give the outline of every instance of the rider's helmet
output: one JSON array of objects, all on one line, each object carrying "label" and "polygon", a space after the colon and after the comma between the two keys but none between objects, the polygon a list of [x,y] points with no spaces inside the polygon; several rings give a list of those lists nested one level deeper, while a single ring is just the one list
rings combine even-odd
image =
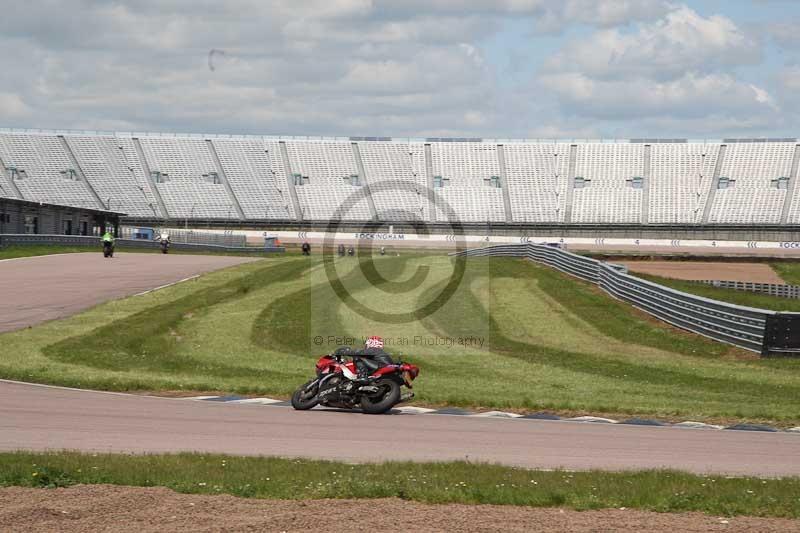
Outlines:
[{"label": "rider's helmet", "polygon": [[365,349],[384,349],[384,342],[382,338],[378,336],[370,336],[365,342]]}]

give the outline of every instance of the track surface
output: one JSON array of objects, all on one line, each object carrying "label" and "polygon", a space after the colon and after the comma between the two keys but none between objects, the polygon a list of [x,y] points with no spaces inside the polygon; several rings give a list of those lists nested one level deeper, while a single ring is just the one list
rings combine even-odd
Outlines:
[{"label": "track surface", "polygon": [[113,259],[104,259],[101,252],[42,256],[4,261],[0,261],[0,293],[3,303],[0,307],[0,332],[10,331],[54,319],[66,317],[105,301],[128,296],[166,284],[172,283],[195,275],[254,260],[245,257],[133,253],[117,253]]},{"label": "track surface", "polygon": [[0,381],[0,450],[28,449],[33,450],[66,449],[105,452],[164,452],[193,451],[248,455],[269,455],[331,459],[362,462],[390,460],[438,461],[466,459],[532,468],[602,469],[617,470],[652,468],[671,468],[700,473],[771,476],[800,475],[800,435],[681,429],[549,421],[480,419],[443,415],[402,415],[374,416],[345,412],[298,412],[291,409],[83,391]]},{"label": "track surface", "polygon": [[670,278],[686,280],[719,280],[761,283],[784,284],[784,280],[766,263],[735,263],[727,262],[723,263],[688,261],[612,261],[624,265],[632,272],[648,274]]}]

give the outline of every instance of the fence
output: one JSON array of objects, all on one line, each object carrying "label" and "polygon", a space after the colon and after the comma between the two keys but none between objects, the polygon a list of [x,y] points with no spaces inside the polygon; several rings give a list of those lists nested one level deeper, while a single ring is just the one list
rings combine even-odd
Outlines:
[{"label": "fence", "polygon": [[[101,245],[99,237],[58,235],[0,234],[0,249],[6,246],[15,245],[50,245],[73,246],[93,246],[99,249]],[[262,247],[227,246],[212,244],[179,243],[172,242],[170,247],[179,250],[233,252],[242,253],[282,252],[286,250],[281,247],[270,248]],[[156,249],[161,246],[157,241],[121,238],[115,240],[115,247],[120,248],[149,248]]]},{"label": "fence", "polygon": [[[171,243],[195,244],[231,247],[246,247],[246,236],[242,234],[224,233],[226,234],[180,229],[164,229],[163,231],[169,235]],[[119,237],[125,239],[134,239],[134,234],[141,233],[142,228],[136,227],[124,226],[120,228]],[[153,229],[154,238],[158,238],[162,230],[157,228],[145,228],[148,229]]]},{"label": "fence", "polygon": [[760,353],[765,356],[778,355],[800,355],[800,313],[779,313],[774,311],[746,307],[710,299],[686,293],[629,275],[624,266],[604,262],[581,256],[551,246],[532,244],[500,245],[458,252],[454,255],[475,256],[501,256],[524,257],[547,265],[595,284],[614,297],[627,302],[645,312],[677,327],[697,333],[716,340]]},{"label": "fence", "polygon": [[761,283],[732,281],[722,280],[697,280],[694,282],[710,285],[716,287],[763,294],[779,297],[796,299],[800,298],[800,286],[796,285]]}]

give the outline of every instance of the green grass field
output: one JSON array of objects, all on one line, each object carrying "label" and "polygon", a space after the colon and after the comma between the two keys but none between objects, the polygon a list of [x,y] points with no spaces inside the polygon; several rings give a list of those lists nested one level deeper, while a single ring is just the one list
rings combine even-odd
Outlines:
[{"label": "green grass field", "polygon": [[82,246],[65,246],[35,245],[15,246],[17,245],[0,248],[0,260],[44,255],[70,253],[97,252],[98,250],[90,247]]},{"label": "green grass field", "polygon": [[[760,360],[758,356],[666,327],[586,284],[543,266],[516,259],[482,258],[468,260],[461,281],[448,299],[440,295],[457,264],[446,255],[406,254],[375,259],[375,270],[363,273],[356,258],[337,259],[333,265],[347,294],[341,297],[331,288],[320,258],[289,257],[268,259],[213,273],[148,295],[110,302],[71,318],[0,336],[5,351],[0,360],[0,377],[109,390],[212,392],[286,396],[312,375],[315,358],[350,340],[377,333],[387,339],[389,352],[422,367],[415,387],[418,404],[617,416],[639,416],[719,422],[748,421],[787,426],[800,426],[800,367],[795,360]],[[368,305],[374,312],[399,314],[384,318],[358,312],[358,305]],[[420,311],[432,307],[441,306],[431,314]]]},{"label": "green grass field", "polygon": [[741,515],[794,518],[800,517],[800,478],[768,479],[701,476],[669,471],[646,471],[633,473],[540,471],[464,462],[438,463],[389,462],[378,465],[356,465],[334,462],[273,458],[191,454],[163,455],[137,455],[0,452],[0,485],[51,488],[82,484],[109,484],[146,487],[165,486],[181,493],[200,494],[231,494],[235,496],[278,499],[341,498],[378,498],[393,497],[430,503],[496,504],[541,507],[565,507],[581,510],[624,507],[663,512],[699,511],[720,516]]},{"label": "green grass field", "polygon": [[[98,247],[84,246],[35,245],[16,245],[0,248],[0,260],[20,258],[47,255],[71,253],[93,253],[102,254],[102,249],[98,243]],[[249,257],[254,256],[270,256],[266,253],[260,254],[256,252],[201,251],[197,251],[174,248],[171,248],[169,254],[194,255],[222,255],[245,256]],[[116,247],[115,254],[134,253],[161,253],[160,249],[148,247]]]}]

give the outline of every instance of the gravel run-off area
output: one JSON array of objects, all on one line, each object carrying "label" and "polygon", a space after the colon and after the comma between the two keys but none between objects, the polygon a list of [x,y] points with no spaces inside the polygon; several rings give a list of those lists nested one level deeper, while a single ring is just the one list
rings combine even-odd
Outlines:
[{"label": "gravel run-off area", "polygon": [[625,509],[582,511],[554,508],[449,504],[431,505],[395,499],[329,500],[264,500],[239,498],[227,495],[210,496],[180,494],[165,488],[141,488],[104,485],[79,485],[67,488],[39,489],[13,487],[0,489],[0,530],[7,532],[73,532],[106,531],[139,533],[169,531],[193,532],[216,531],[446,531],[559,531],[580,532],[613,531],[666,531],[699,532],[718,531],[757,532],[800,531],[800,521],[768,518],[711,516],[699,513],[662,513]]}]

